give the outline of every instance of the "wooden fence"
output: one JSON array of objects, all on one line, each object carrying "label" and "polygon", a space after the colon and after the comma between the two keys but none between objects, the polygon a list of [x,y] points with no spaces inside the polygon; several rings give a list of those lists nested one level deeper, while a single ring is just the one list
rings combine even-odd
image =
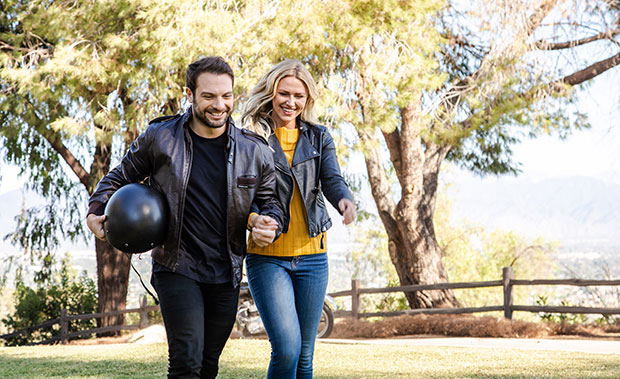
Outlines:
[{"label": "wooden fence", "polygon": [[[161,310],[159,306],[147,306],[147,299],[142,297],[139,308],[119,310],[110,312],[78,315],[69,315],[67,309],[62,309],[60,317],[26,329],[21,330],[8,334],[0,335],[0,339],[7,339],[24,334],[29,334],[36,330],[45,329],[50,328],[56,324],[60,324],[60,334],[46,340],[34,343],[35,345],[55,343],[59,341],[63,344],[67,343],[69,339],[90,334],[142,329],[147,327],[149,323],[148,318],[148,312]],[[139,324],[125,325],[117,325],[73,332],[69,333],[69,322],[79,320],[109,317],[128,313],[139,313]]]},{"label": "wooden fence", "polygon": [[[351,311],[339,310],[334,312],[334,317],[352,317],[357,319],[362,318],[382,316],[396,316],[406,314],[412,315],[419,314],[464,314],[495,311],[503,311],[505,319],[511,319],[514,311],[555,313],[590,314],[620,314],[620,308],[607,308],[564,306],[529,306],[513,304],[513,287],[519,285],[559,285],[582,286],[620,286],[620,280],[591,280],[573,279],[543,280],[539,279],[531,280],[519,280],[514,278],[512,267],[504,267],[502,273],[502,280],[477,282],[443,283],[424,285],[412,285],[382,288],[361,288],[359,279],[353,279],[351,283],[351,290],[341,291],[330,293],[330,297],[351,297]],[[451,289],[482,288],[485,287],[503,287],[503,305],[479,307],[459,308],[446,308],[412,309],[389,312],[382,312],[364,313],[360,311],[361,295],[368,294],[399,292],[411,292],[431,290]]]},{"label": "wooden fence", "polygon": [[[584,314],[620,314],[620,308],[575,307],[571,306],[534,306],[514,305],[512,293],[514,285],[559,285],[582,286],[620,286],[620,280],[593,280],[571,279],[547,280],[519,280],[514,278],[512,267],[504,267],[502,273],[502,280],[479,282],[443,283],[424,285],[415,285],[381,288],[362,288],[358,279],[351,280],[351,290],[330,293],[330,297],[351,297],[351,311],[343,310],[334,310],[334,317],[344,317],[363,318],[381,316],[396,316],[406,314],[463,314],[496,311],[504,311],[504,318],[511,319],[514,311]],[[389,312],[380,312],[366,313],[360,312],[361,295],[368,294],[400,292],[411,292],[432,290],[449,289],[483,288],[484,287],[503,287],[503,305],[479,307],[451,308],[413,309]],[[116,331],[141,329],[148,326],[148,312],[159,310],[159,306],[146,306],[146,298],[142,298],[140,308],[121,310],[103,313],[78,315],[69,315],[66,309],[61,310],[61,317],[29,328],[8,334],[0,335],[0,339],[6,339],[22,334],[27,334],[39,329],[48,328],[60,323],[60,334],[44,341],[35,344],[47,344],[59,341],[65,345],[70,338],[91,334]],[[127,313],[139,313],[140,320],[138,325],[118,325],[68,333],[68,326],[70,321],[116,316]]]}]

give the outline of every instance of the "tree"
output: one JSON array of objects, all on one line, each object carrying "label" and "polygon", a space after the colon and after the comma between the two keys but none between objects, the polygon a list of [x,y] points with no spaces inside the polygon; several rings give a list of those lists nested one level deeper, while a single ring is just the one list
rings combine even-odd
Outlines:
[{"label": "tree", "polygon": [[[35,254],[53,250],[58,243],[59,236],[77,238],[82,231],[86,195],[92,193],[98,181],[110,168],[115,149],[133,140],[144,121],[166,103],[170,81],[155,67],[149,67],[148,40],[143,29],[147,20],[140,16],[141,6],[128,2],[38,2],[10,1],[2,3],[1,40],[1,110],[3,125],[1,132],[6,160],[21,167],[23,173],[28,175],[28,186],[49,200],[45,207],[26,209],[19,218],[17,229],[12,235],[13,241]],[[96,241],[99,306],[101,313],[125,307],[129,267],[129,257],[101,241]],[[121,317],[111,323],[122,323]]]},{"label": "tree", "polygon": [[[162,114],[173,114],[180,110],[185,68],[191,61],[206,51],[200,31],[212,36],[209,47],[221,52],[230,44],[226,38],[216,38],[216,31],[231,21],[232,13],[217,5],[206,6],[190,1],[36,1],[11,0],[0,3],[0,113],[2,120],[0,135],[5,160],[20,167],[28,182],[27,186],[47,199],[48,203],[44,207],[26,209],[19,217],[16,231],[10,235],[12,240],[34,255],[45,256],[56,247],[60,237],[78,238],[85,235],[83,225],[87,196],[92,193],[99,180],[124,153],[128,146],[151,119]],[[130,258],[104,242],[96,240],[99,310],[103,312],[125,308]],[[121,316],[110,320],[111,324],[122,323]]]},{"label": "tree", "polygon": [[[332,14],[327,33],[334,62],[327,71],[341,81],[341,100],[347,121],[354,125],[364,150],[369,182],[378,212],[388,235],[390,255],[402,285],[442,282],[448,279],[435,233],[433,221],[441,165],[446,159],[480,174],[517,174],[519,165],[511,158],[511,147],[523,138],[555,133],[562,137],[576,128],[587,127],[587,122],[580,113],[569,107],[576,97],[575,87],[620,64],[616,37],[620,32],[620,3],[607,1],[580,2],[548,1],[482,1],[454,2],[441,9],[441,2],[422,1],[412,2],[363,2],[354,9],[351,3],[346,12]],[[411,308],[452,306],[457,303],[450,290],[407,294]],[[387,170],[377,142],[381,137],[390,154]],[[395,195],[389,173],[393,170],[399,191]],[[564,53],[574,57],[558,66],[554,65]]]}]

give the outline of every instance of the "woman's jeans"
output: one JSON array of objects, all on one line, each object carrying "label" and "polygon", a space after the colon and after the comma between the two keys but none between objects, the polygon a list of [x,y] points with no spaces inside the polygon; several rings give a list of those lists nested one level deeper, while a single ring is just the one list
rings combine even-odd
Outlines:
[{"label": "woman's jeans", "polygon": [[219,357],[231,332],[235,320],[238,301],[239,287],[233,288],[232,283],[222,284],[203,284],[178,274],[170,272],[153,272],[151,282],[159,297],[162,314],[167,335],[169,356],[168,378],[213,378],[217,377]]},{"label": "woman's jeans", "polygon": [[326,253],[289,257],[277,257],[249,254],[246,261],[247,274],[250,289],[271,343],[272,351],[267,377],[280,379],[293,378],[311,378],[313,370],[312,362],[316,335],[321,316],[328,280],[328,261]]}]

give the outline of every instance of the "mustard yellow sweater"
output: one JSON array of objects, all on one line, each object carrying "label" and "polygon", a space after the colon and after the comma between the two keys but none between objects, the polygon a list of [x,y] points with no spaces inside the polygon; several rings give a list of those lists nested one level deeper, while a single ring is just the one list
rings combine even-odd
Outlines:
[{"label": "mustard yellow sweater", "polygon": [[[308,231],[308,222],[305,207],[297,184],[295,181],[293,194],[290,206],[290,220],[288,232],[282,234],[274,243],[262,248],[256,245],[250,236],[248,243],[248,253],[274,256],[293,256],[314,254],[326,252],[326,245],[325,232],[313,238],[310,237]],[[290,166],[293,159],[296,144],[299,137],[299,129],[289,129],[282,127],[275,130],[275,134],[278,139]],[[323,248],[321,248],[321,238],[324,238],[323,243]]]}]

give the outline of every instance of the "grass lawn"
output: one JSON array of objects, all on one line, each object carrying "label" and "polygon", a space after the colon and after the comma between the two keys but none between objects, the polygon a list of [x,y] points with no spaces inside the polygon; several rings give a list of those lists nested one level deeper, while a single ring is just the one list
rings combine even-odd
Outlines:
[{"label": "grass lawn", "polygon": [[[451,347],[390,346],[330,344],[319,342],[315,354],[315,378],[511,378],[620,378],[620,354],[596,354],[508,349],[471,349]],[[115,344],[113,345],[10,347],[0,348],[0,378],[165,378],[167,361],[166,344],[137,345],[133,344]],[[270,350],[268,340],[229,340],[221,360],[219,378],[265,378]]]}]

